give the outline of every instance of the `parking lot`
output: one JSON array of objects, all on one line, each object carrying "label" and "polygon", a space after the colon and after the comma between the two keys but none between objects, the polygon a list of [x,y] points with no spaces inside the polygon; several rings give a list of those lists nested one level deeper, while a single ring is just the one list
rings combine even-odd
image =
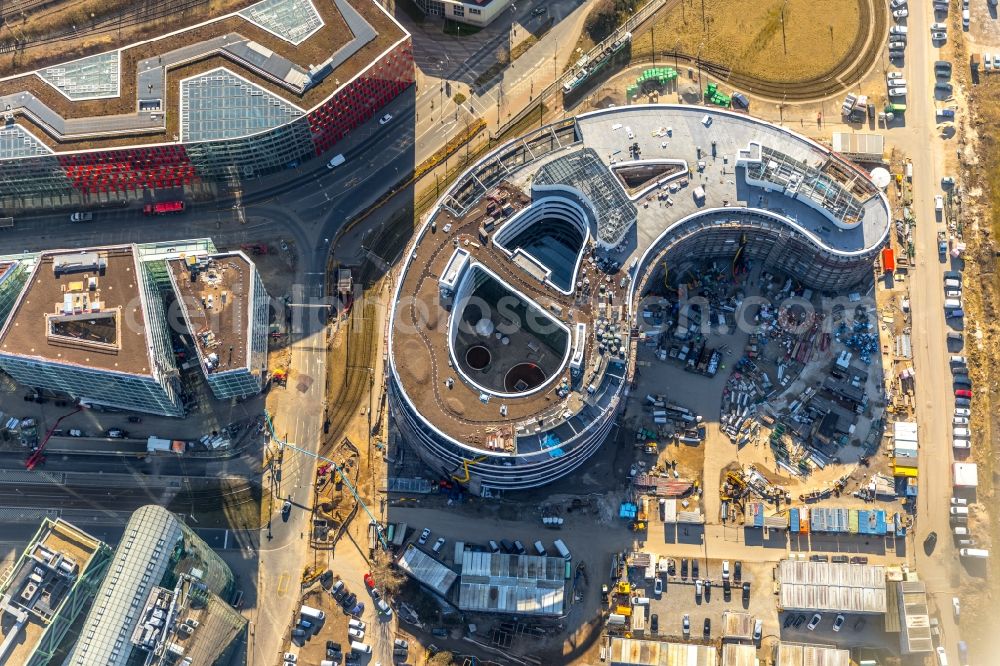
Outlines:
[{"label": "parking lot", "polygon": [[[730,561],[731,589],[727,599],[721,578],[721,560],[707,560],[703,558],[673,558],[675,563],[674,575],[661,574],[663,592],[659,595],[654,594],[654,583],[644,579],[640,569],[630,569],[630,582],[637,588],[633,596],[644,596],[650,599],[646,624],[646,637],[663,639],[702,642],[706,639],[715,640],[721,638],[722,616],[725,611],[747,612],[764,622],[764,634],[776,633],[777,619],[771,587],[771,564],[740,562],[740,582],[735,581],[736,560]],[[690,637],[685,637],[682,624],[685,613],[690,617]],[[700,580],[711,582],[710,586],[701,585],[702,593],[698,596],[695,580],[695,568]],[[744,599],[742,583],[750,583],[749,599]],[[704,623],[707,618],[710,622],[710,636],[704,636]],[[652,631],[652,615],[658,616],[657,631]],[[687,562],[687,575],[683,575],[685,562]]]}]

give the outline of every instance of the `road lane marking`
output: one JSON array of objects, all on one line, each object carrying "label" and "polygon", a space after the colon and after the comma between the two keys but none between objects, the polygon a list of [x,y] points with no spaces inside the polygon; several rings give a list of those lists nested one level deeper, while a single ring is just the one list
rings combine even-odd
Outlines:
[{"label": "road lane marking", "polygon": [[288,588],[289,579],[289,575],[286,573],[284,573],[279,576],[277,588],[276,592],[278,596],[284,596]]}]

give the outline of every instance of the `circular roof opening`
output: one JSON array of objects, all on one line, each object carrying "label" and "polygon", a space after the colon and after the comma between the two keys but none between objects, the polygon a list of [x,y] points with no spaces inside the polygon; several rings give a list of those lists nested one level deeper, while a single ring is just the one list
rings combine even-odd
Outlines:
[{"label": "circular roof opening", "polygon": [[542,384],[546,379],[545,374],[541,368],[534,363],[527,362],[514,365],[506,374],[504,378],[505,391],[509,393],[518,393],[530,390]]},{"label": "circular roof opening", "polygon": [[473,346],[468,349],[466,353],[466,362],[469,367],[476,370],[482,370],[488,367],[491,361],[491,353],[485,346]]}]

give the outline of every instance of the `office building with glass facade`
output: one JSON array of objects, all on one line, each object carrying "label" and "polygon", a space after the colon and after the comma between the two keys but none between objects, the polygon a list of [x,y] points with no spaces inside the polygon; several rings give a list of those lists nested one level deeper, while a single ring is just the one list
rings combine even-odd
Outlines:
[{"label": "office building with glass facade", "polygon": [[[415,81],[410,36],[376,0],[263,0],[247,8],[194,27],[123,47],[119,53],[98,53],[54,67],[24,73],[0,82],[0,99],[11,119],[0,131],[0,206],[11,208],[138,199],[164,190],[228,184],[292,168],[323,154]],[[105,115],[86,117],[82,104],[100,98]],[[32,86],[29,80],[36,75],[49,86]],[[139,64],[138,71],[124,71],[124,63]],[[318,64],[297,62],[304,57],[317,58]]]},{"label": "office building with glass facade", "polygon": [[[234,639],[246,629],[246,620],[227,603],[234,590],[235,579],[227,564],[200,538],[172,513],[157,505],[147,505],[136,510],[131,517],[111,561],[109,570],[85,619],[77,640],[64,664],[71,666],[123,666],[128,663],[175,663],[189,657],[192,664],[215,664],[231,649]],[[146,652],[138,661],[133,660],[142,652]]]},{"label": "office building with glass facade", "polygon": [[262,389],[267,370],[267,349],[269,298],[256,267],[242,251],[201,257],[190,256],[169,260],[167,264],[176,302],[191,333],[199,362],[213,394],[219,399],[240,398],[257,394]]},{"label": "office building with glass facade", "polygon": [[[269,299],[255,265],[241,252],[219,254],[210,238],[160,243],[112,246],[0,257],[0,306],[11,290],[9,313],[0,329],[0,367],[24,386],[78,399],[85,404],[170,416],[184,416],[182,389],[174,351],[178,334],[189,333],[210,388],[219,399],[245,397],[260,392],[266,375]],[[168,307],[177,307],[180,312],[168,319]]]}]

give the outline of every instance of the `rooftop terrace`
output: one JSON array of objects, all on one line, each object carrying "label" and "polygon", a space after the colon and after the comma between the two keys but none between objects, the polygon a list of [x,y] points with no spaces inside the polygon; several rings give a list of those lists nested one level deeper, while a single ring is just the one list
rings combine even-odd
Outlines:
[{"label": "rooftop terrace", "polygon": [[0,336],[0,351],[9,354],[132,374],[149,375],[152,371],[144,327],[146,305],[141,290],[138,262],[131,246],[111,246],[85,251],[42,253],[25,288]]},{"label": "rooftop terrace", "polygon": [[248,334],[252,264],[242,253],[236,253],[174,259],[167,262],[188,328],[192,333],[202,366],[207,373],[218,372],[245,367],[249,364]]},{"label": "rooftop terrace", "polygon": [[[180,114],[186,117],[184,141],[239,137],[274,125],[259,122],[260,106],[246,103],[245,97],[269,96],[294,112],[284,118],[284,123],[320,103],[406,34],[374,0],[263,0],[240,11],[145,41],[122,45],[122,50],[91,53],[70,62],[50,64],[0,80],[0,104],[15,114],[21,132],[34,135],[36,140],[57,151],[168,142],[181,134]],[[182,111],[181,82],[217,70],[224,62],[230,77],[239,76],[245,83],[230,89],[234,102],[221,98],[218,112],[230,121],[224,133],[198,132],[190,123],[220,118],[195,118]],[[23,156],[18,150],[7,150],[0,139],[0,159]],[[241,110],[247,117],[241,121],[234,115]]]}]

